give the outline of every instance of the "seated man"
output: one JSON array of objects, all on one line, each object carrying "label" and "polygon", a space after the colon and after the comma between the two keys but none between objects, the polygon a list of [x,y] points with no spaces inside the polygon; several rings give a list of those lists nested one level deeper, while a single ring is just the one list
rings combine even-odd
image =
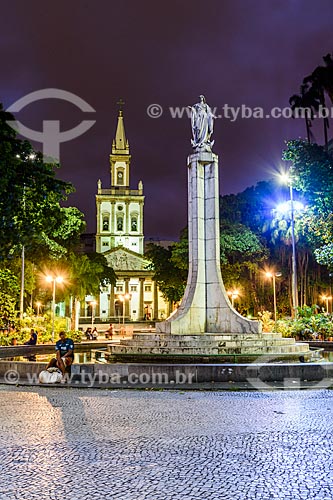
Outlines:
[{"label": "seated man", "polygon": [[35,329],[31,329],[30,335],[30,339],[23,345],[36,345],[37,343],[37,333],[33,330]]},{"label": "seated man", "polygon": [[111,340],[113,339],[113,335],[114,331],[113,324],[111,323],[109,328],[110,329],[106,330],[105,334],[105,338],[110,338]]},{"label": "seated man", "polygon": [[72,365],[74,358],[74,344],[72,339],[66,338],[66,334],[63,330],[59,334],[60,340],[57,341],[55,346],[56,354],[56,359],[52,358],[47,367],[48,368],[56,366],[60,369],[64,376],[66,372],[66,369]]},{"label": "seated man", "polygon": [[86,339],[89,340],[93,340],[92,331],[91,327],[89,327],[86,329],[85,336],[86,334]]}]

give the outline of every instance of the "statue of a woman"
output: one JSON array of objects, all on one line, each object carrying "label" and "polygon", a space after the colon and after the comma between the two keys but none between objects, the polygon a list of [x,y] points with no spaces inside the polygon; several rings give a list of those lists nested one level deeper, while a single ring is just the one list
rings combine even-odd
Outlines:
[{"label": "statue of a woman", "polygon": [[193,138],[191,141],[193,147],[195,151],[212,151],[212,147],[215,142],[210,140],[213,133],[213,129],[214,121],[215,117],[211,109],[207,103],[204,96],[200,95],[200,102],[192,106],[188,106],[192,110],[191,117],[192,132]]}]

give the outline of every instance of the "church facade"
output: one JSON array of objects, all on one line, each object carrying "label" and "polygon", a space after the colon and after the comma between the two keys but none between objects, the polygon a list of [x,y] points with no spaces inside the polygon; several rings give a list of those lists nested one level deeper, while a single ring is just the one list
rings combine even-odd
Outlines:
[{"label": "church facade", "polygon": [[[136,189],[130,189],[131,158],[129,144],[126,137],[123,114],[121,109],[119,113],[115,137],[112,143],[112,148],[110,156],[110,186],[105,189],[99,179],[96,200],[97,221],[96,236],[96,252],[103,253],[108,263],[114,270],[117,276],[117,282],[115,286],[111,285],[105,287],[101,293],[96,306],[96,315],[103,321],[115,321],[121,318],[131,321],[153,320],[164,319],[169,315],[169,306],[162,297],[157,284],[153,279],[154,272],[151,268],[151,264],[144,256],[144,203],[143,184],[140,180]],[[85,303],[89,304],[88,296]]]}]

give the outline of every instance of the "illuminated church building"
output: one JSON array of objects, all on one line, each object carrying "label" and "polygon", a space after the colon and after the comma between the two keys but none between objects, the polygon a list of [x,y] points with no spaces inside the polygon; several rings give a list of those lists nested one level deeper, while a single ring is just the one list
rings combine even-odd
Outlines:
[{"label": "illuminated church building", "polygon": [[105,255],[108,263],[114,270],[117,276],[116,286],[110,285],[104,288],[100,295],[98,307],[98,315],[102,321],[111,321],[124,315],[127,320],[138,321],[146,319],[156,320],[165,318],[168,314],[168,305],[163,298],[153,277],[154,271],[147,269],[150,262],[144,258],[144,240],[143,217],[144,203],[143,184],[140,180],[136,189],[130,189],[130,180],[131,158],[129,144],[126,138],[123,114],[120,109],[115,137],[112,143],[112,149],[110,157],[111,183],[110,188],[103,190],[101,180],[98,181],[98,191],[96,196],[97,218],[96,243],[96,251]]}]

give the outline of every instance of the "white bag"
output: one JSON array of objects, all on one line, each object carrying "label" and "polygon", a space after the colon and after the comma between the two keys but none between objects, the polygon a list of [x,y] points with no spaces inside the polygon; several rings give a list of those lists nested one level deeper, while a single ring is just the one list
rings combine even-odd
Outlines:
[{"label": "white bag", "polygon": [[62,374],[60,370],[57,368],[50,368],[46,370],[43,370],[39,375],[39,382],[43,384],[52,384],[61,382],[62,378]]}]

